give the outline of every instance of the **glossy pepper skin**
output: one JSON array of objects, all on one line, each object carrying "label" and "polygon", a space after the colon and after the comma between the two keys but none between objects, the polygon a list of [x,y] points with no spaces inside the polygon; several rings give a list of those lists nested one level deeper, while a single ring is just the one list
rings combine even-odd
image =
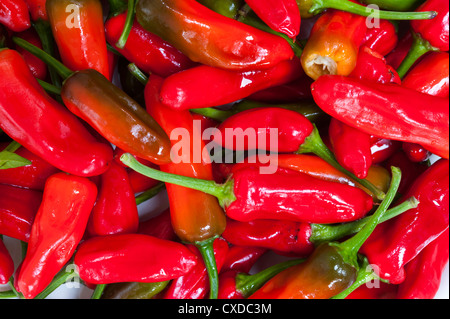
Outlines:
[{"label": "glossy pepper skin", "polygon": [[3,284],[7,284],[11,276],[13,275],[14,271],[14,263],[12,258],[7,248],[3,242],[1,238],[0,239],[0,284],[5,285]]},{"label": "glossy pepper skin", "polygon": [[376,264],[379,268],[379,275],[393,284],[399,284],[405,280],[405,271],[404,266],[415,257],[429,244],[444,232],[448,230],[449,210],[449,183],[448,179],[449,171],[448,160],[441,159],[434,164],[417,179],[404,197],[415,196],[420,202],[417,208],[413,209],[390,221],[379,226],[372,235],[362,247],[360,252],[367,256],[370,263]]},{"label": "glossy pepper skin", "polygon": [[368,28],[364,39],[362,45],[366,46],[380,54],[380,55],[385,56],[394,50],[398,43],[398,35],[395,27],[391,21],[387,20],[379,20],[379,26],[375,26]]},{"label": "glossy pepper skin", "polygon": [[267,251],[267,249],[263,248],[247,246],[242,246],[232,245],[229,249],[225,260],[221,270],[221,273],[230,271],[249,272],[253,266]]},{"label": "glossy pepper skin", "polygon": [[160,76],[165,77],[189,68],[195,65],[194,63],[178,50],[171,45],[154,34],[145,30],[136,20],[133,23],[131,30],[124,48],[118,48],[116,44],[120,37],[124,27],[127,14],[123,13],[107,20],[105,24],[106,40],[129,61],[136,64],[139,69],[146,73],[154,73]]},{"label": "glossy pepper skin", "polygon": [[299,8],[295,0],[271,0],[262,2],[257,0],[246,0],[246,2],[257,15],[270,27],[275,31],[283,33],[291,38],[295,38],[300,32],[301,18]]},{"label": "glossy pepper skin", "polygon": [[24,0],[2,0],[0,3],[0,23],[4,25],[9,29],[15,32],[21,32],[26,30],[31,27],[31,23],[27,5]]},{"label": "glossy pepper skin", "polygon": [[199,0],[198,2],[209,8],[214,11],[224,16],[235,19],[237,16],[239,11],[245,3],[245,1],[243,0],[226,0],[222,1],[210,0]]},{"label": "glossy pepper skin", "polygon": [[[449,136],[448,132],[449,120],[448,99],[431,96],[394,84],[381,84],[339,76],[322,76],[312,86],[314,99],[321,109],[330,115],[351,126],[356,127],[367,133],[390,139],[420,144],[431,152],[445,158],[449,158]],[[433,105],[432,109],[425,109],[420,105]]]},{"label": "glossy pepper skin", "polygon": [[179,243],[141,234],[119,234],[92,238],[82,243],[77,251],[75,255],[74,262],[79,268],[79,273],[82,280],[92,284],[106,284],[124,282],[159,282],[174,279],[186,274],[196,265],[198,261],[196,256],[186,247]]},{"label": "glossy pepper skin", "polygon": [[445,232],[423,249],[423,251],[405,266],[406,279],[399,287],[397,295],[397,299],[433,299],[436,295],[440,287],[443,270],[449,260],[449,230]]},{"label": "glossy pepper skin", "polygon": [[[17,51],[4,49],[0,53],[0,73],[7,75],[2,77],[0,83],[0,114],[2,118],[0,128],[16,141],[52,165],[64,171],[75,175],[86,176],[92,176],[99,175],[106,171],[113,155],[111,146],[98,142],[78,119],[63,106],[48,96],[33,76],[26,63]],[[44,113],[46,118],[41,118]]]},{"label": "glossy pepper skin", "polygon": [[140,222],[138,228],[137,233],[143,234],[166,240],[176,241],[177,237],[172,226],[171,221],[170,209],[168,209],[163,212],[157,216]]},{"label": "glossy pepper skin", "polygon": [[303,68],[308,76],[315,80],[325,74],[340,75],[347,76],[352,72],[356,65],[359,49],[364,40],[367,31],[366,18],[346,12],[335,10],[330,10],[322,15],[316,22],[311,30],[311,34],[304,48],[301,59]]},{"label": "glossy pepper skin", "polygon": [[139,23],[147,30],[159,36],[174,46],[186,55],[193,61],[212,66],[226,69],[243,70],[270,68],[284,60],[291,59],[294,54],[290,46],[285,40],[278,37],[261,31],[216,13],[194,0],[177,0],[163,1],[143,0],[138,3],[136,9],[136,16]]},{"label": "glossy pepper skin", "polygon": [[110,167],[105,173],[101,175],[101,183],[95,205],[90,216],[87,228],[87,231],[90,236],[101,236],[124,233],[136,233],[139,223],[139,217],[134,192],[131,186],[126,169],[112,160]]},{"label": "glossy pepper skin", "polygon": [[84,0],[80,1],[66,0],[47,0],[46,7],[52,31],[63,62],[67,67],[75,71],[87,69],[95,69],[109,79],[113,76],[110,74],[104,26],[102,5],[99,0]]},{"label": "glossy pepper skin", "polygon": [[224,105],[245,98],[254,93],[264,89],[288,83],[297,79],[302,73],[299,59],[295,58],[292,60],[283,61],[270,69],[245,71],[240,72],[221,69],[203,65],[175,74],[165,79],[161,89],[161,99],[164,105],[177,110],[185,110]]},{"label": "glossy pepper skin", "polygon": [[90,69],[76,72],[65,81],[61,94],[64,103],[71,111],[89,124],[110,142],[118,147],[139,157],[150,161],[156,164],[166,164],[170,162],[170,139],[158,124],[141,106],[122,91],[117,88],[97,71]]},{"label": "glossy pepper skin", "polygon": [[0,184],[0,191],[2,195],[0,198],[0,234],[26,242],[29,240],[32,225],[42,200],[42,192],[23,188]]},{"label": "glossy pepper skin", "polygon": [[[24,147],[21,147],[15,151],[16,154],[31,161],[31,165],[15,168],[0,170],[0,183],[15,186],[41,191],[43,190],[47,179],[52,175],[61,171],[38,156],[32,153]],[[4,149],[9,143],[0,143],[0,151]]]},{"label": "glossy pepper skin", "polygon": [[27,252],[18,276],[18,289],[28,299],[33,298],[50,284],[53,278],[71,258],[84,234],[89,217],[97,196],[97,187],[89,179],[63,173],[58,173],[49,178],[46,184],[41,205],[32,226]]},{"label": "glossy pepper skin", "polygon": [[46,8],[46,4],[47,0],[25,0],[26,4],[27,3],[30,14],[33,21],[37,21],[40,19],[45,20],[43,21],[48,21],[48,17]]},{"label": "glossy pepper skin", "polygon": [[[205,265],[201,260],[202,256],[198,250],[194,245],[187,245],[191,252],[197,256],[198,262],[197,264],[190,272],[183,276],[177,278],[172,281],[167,289],[164,293],[161,299],[204,299],[209,290],[208,275]],[[224,239],[218,238],[213,243],[215,257],[218,271],[220,272],[228,251],[228,244]]]}]

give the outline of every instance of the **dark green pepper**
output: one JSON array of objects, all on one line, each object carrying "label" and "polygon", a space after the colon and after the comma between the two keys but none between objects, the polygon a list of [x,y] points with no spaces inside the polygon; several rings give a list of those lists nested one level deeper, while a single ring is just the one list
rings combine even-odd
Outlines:
[{"label": "dark green pepper", "polygon": [[[376,5],[380,8],[385,10],[400,11],[414,11],[420,4],[424,2],[423,0],[361,0],[361,2],[367,5],[372,5],[370,4]],[[302,0],[297,0],[300,1]]]},{"label": "dark green pepper", "polygon": [[169,282],[170,281],[163,281],[165,282],[147,283],[132,282],[126,283],[121,283],[111,284],[107,285],[100,299],[151,299],[166,288]]}]

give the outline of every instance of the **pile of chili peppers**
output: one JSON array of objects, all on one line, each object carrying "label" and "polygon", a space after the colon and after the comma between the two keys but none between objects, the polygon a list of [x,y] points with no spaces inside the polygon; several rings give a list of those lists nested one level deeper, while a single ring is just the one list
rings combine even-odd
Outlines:
[{"label": "pile of chili peppers", "polygon": [[[92,299],[431,299],[436,296],[449,255],[449,2],[441,0],[281,0],[269,1],[235,0],[0,0],[0,286],[0,298],[44,299],[62,285],[76,278],[92,291]],[[22,259],[13,258],[7,242],[21,242]],[[156,195],[168,202],[161,213],[153,210]],[[189,136],[186,148],[176,148],[184,140],[180,130]],[[282,261],[261,267],[265,257]],[[225,139],[228,131],[237,132],[232,139]]]}]

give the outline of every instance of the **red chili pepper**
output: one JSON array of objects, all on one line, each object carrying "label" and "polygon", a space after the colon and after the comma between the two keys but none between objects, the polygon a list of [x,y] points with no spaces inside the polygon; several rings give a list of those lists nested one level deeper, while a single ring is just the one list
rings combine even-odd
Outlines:
[{"label": "red chili pepper", "polygon": [[360,287],[353,292],[348,296],[344,299],[372,300],[381,299],[397,299],[397,291],[399,286],[397,285],[390,284],[379,281],[379,287],[373,287],[370,285],[364,285]]},{"label": "red chili pepper", "polygon": [[204,65],[192,68],[178,73],[166,78],[162,86],[160,95],[163,103],[173,109],[182,110],[218,106],[237,101],[263,89],[288,83],[298,78],[302,74],[300,60],[294,57],[294,59],[282,62],[269,69],[263,70],[237,71],[225,70]]},{"label": "red chili pepper", "polygon": [[[31,161],[31,165],[23,166],[22,167],[0,170],[0,183],[5,184],[38,190],[42,191],[44,188],[46,180],[52,175],[61,171],[23,147],[21,147],[15,151],[16,154]],[[4,149],[8,146],[8,143],[0,143],[0,151]]]},{"label": "red chili pepper", "polygon": [[398,43],[396,47],[386,56],[387,63],[393,67],[393,68],[398,69],[398,68],[407,55],[411,47],[413,42],[413,37],[412,35],[409,31],[407,34],[400,38]]},{"label": "red chili pepper", "polygon": [[0,196],[0,234],[20,240],[24,242],[28,242],[33,222],[42,200],[42,192],[38,191],[0,184],[0,192],[3,196]]},{"label": "red chili pepper", "polygon": [[[41,60],[32,54],[25,50],[17,46],[16,45],[16,50],[21,54],[27,63],[34,76],[35,77],[41,80],[45,80],[47,76],[47,65]],[[14,36],[16,36],[27,41],[40,48],[42,48],[41,40],[38,35],[34,29],[29,29]]]},{"label": "red chili pepper", "polygon": [[21,32],[26,30],[31,27],[30,18],[27,5],[23,0],[2,0],[0,3],[0,23],[4,25],[9,29],[15,32]]},{"label": "red chili pepper", "polygon": [[[52,165],[64,171],[75,175],[90,176],[98,175],[105,172],[113,155],[111,146],[98,142],[75,116],[63,106],[48,96],[33,76],[24,60],[17,51],[5,49],[0,52],[0,73],[4,75],[0,81],[0,89],[3,93],[0,97],[0,115],[2,119],[0,123],[0,128],[16,141]],[[45,114],[44,119],[41,114]]]},{"label": "red chili pepper", "polygon": [[383,163],[399,150],[402,146],[401,142],[383,138],[377,137],[371,134],[371,145],[372,161],[374,165]]},{"label": "red chili pepper", "polygon": [[49,178],[45,187],[42,203],[33,223],[27,251],[18,276],[18,289],[28,299],[33,298],[50,284],[53,278],[71,258],[84,234],[89,217],[97,196],[97,188],[89,179],[63,173],[58,173]]},{"label": "red chili pepper", "polygon": [[235,271],[244,272],[248,273],[254,265],[267,251],[267,249],[258,247],[242,246],[231,245],[226,256],[224,263],[221,270],[222,273],[230,271]]},{"label": "red chili pepper", "polygon": [[404,150],[410,161],[417,162],[423,162],[429,159],[431,155],[431,153],[425,149],[425,148],[420,145],[412,143],[403,143],[402,149]]},{"label": "red chili pepper", "polygon": [[[351,126],[358,128],[364,132],[385,138],[420,144],[432,153],[445,158],[449,159],[449,118],[448,99],[431,96],[394,84],[381,84],[339,76],[323,76],[312,85],[312,90],[315,101],[326,113]],[[433,105],[432,109],[421,107],[424,105]]]},{"label": "red chili pepper", "polygon": [[[199,250],[193,245],[188,245],[188,247],[197,257],[199,261],[196,266],[191,269],[187,274],[172,281],[167,289],[164,293],[162,299],[203,299],[209,291],[208,273],[204,263],[202,261],[202,256]],[[214,251],[218,272],[220,272],[228,251],[228,244],[225,240],[218,238],[213,242]]]},{"label": "red chili pepper", "polygon": [[101,175],[101,184],[96,202],[91,214],[87,229],[89,236],[101,236],[125,233],[135,233],[139,225],[139,218],[137,206],[133,190],[130,183],[126,169],[113,160],[108,170]]},{"label": "red chili pepper", "polygon": [[418,207],[403,214],[395,219],[380,225],[362,247],[360,252],[368,257],[370,263],[378,266],[380,276],[393,284],[399,284],[405,280],[405,273],[404,266],[415,257],[431,242],[448,229],[449,225],[449,165],[448,160],[441,159],[418,178],[405,195],[405,199],[413,195],[419,202]]},{"label": "red chili pepper", "polygon": [[1,238],[0,239],[0,284],[3,285],[8,284],[9,280],[13,274],[15,269],[14,266],[14,262],[7,248],[4,244]]},{"label": "red chili pepper", "polygon": [[75,2],[70,0],[48,0],[45,4],[53,34],[63,62],[67,67],[75,71],[90,69],[94,69],[110,80],[112,75],[109,72],[109,63],[106,44],[102,5],[99,0],[84,0]]},{"label": "red chili pepper", "polygon": [[216,13],[194,0],[176,0],[164,1],[144,0],[138,2],[136,9],[136,16],[139,23],[147,30],[161,37],[189,57],[192,61],[220,68],[239,70],[253,70],[270,68],[282,61],[292,59],[294,53],[287,41],[277,36],[262,31]]},{"label": "red chili pepper", "polygon": [[160,282],[177,278],[190,272],[198,262],[197,257],[186,247],[179,243],[141,234],[120,234],[92,238],[85,241],[80,245],[75,255],[74,262],[78,267],[80,277],[82,280],[92,284],[106,284],[122,282]]},{"label": "red chili pepper", "polygon": [[41,20],[48,21],[48,17],[46,8],[46,4],[47,0],[25,0],[26,4],[27,3],[30,14],[33,21],[37,21],[41,19]]},{"label": "red chili pepper", "polygon": [[449,260],[449,232],[448,230],[441,235],[422,250],[420,254],[407,264],[405,268],[406,279],[399,287],[397,299],[431,299],[435,298],[441,284],[442,273]]},{"label": "red chili pepper", "polygon": [[124,49],[119,48],[116,44],[122,33],[125,23],[127,14],[123,13],[109,19],[105,25],[106,38],[109,43],[125,57],[129,61],[133,63],[145,73],[153,73],[165,77],[189,68],[194,66],[195,64],[179,51],[170,44],[163,40],[159,37],[143,29],[137,21],[134,21]]},{"label": "red chili pepper", "polygon": [[379,20],[379,25],[375,25],[368,28],[366,33],[365,38],[362,44],[367,47],[373,50],[383,56],[388,55],[397,46],[398,42],[398,37],[396,29],[394,25],[391,21],[387,20]]},{"label": "red chili pepper", "polygon": [[275,31],[283,33],[291,38],[295,38],[300,32],[301,19],[299,7],[297,4],[296,0],[271,0],[262,2],[257,0],[247,0],[245,1],[258,16],[262,20]]},{"label": "red chili pepper", "polygon": [[177,237],[172,226],[171,221],[170,209],[169,208],[155,217],[140,222],[137,233],[152,236],[161,239],[175,241],[177,240]]}]

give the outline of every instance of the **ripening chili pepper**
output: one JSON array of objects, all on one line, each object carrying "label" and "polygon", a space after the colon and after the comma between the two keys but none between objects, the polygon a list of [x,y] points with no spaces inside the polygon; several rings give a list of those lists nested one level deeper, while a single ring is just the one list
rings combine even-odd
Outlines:
[{"label": "ripening chili pepper", "polygon": [[3,196],[0,196],[0,234],[13,238],[18,239],[24,242],[28,242],[30,235],[32,225],[42,200],[42,192],[18,187],[0,184],[0,192]]},{"label": "ripening chili pepper", "polygon": [[32,74],[21,55],[16,51],[5,49],[0,52],[0,71],[2,75],[0,83],[0,111],[1,117],[0,128],[16,141],[35,154],[52,165],[64,171],[75,175],[90,176],[99,175],[106,171],[109,163],[112,159],[112,147],[103,143],[99,143],[76,117],[64,107],[47,95]]},{"label": "ripening chili pepper", "polygon": [[[315,101],[321,109],[330,115],[351,126],[358,128],[362,131],[380,137],[407,142],[418,143],[434,154],[449,159],[449,135],[448,131],[449,123],[448,99],[432,96],[394,84],[382,84],[340,76],[321,76],[312,86],[312,91]],[[433,105],[432,109],[421,107],[424,105]]]},{"label": "ripening chili pepper", "polygon": [[103,11],[101,2],[98,0],[83,0],[79,1],[65,0],[47,0],[46,7],[52,31],[63,63],[69,68],[76,71],[88,69],[94,69],[110,80],[112,75],[109,72],[109,66],[103,19]]},{"label": "ripening chili pepper", "polygon": [[379,222],[394,199],[401,177],[401,173],[397,168],[392,168],[392,182],[385,199],[371,217],[369,222],[355,235],[344,241],[339,243],[335,242],[327,243],[318,246],[305,262],[288,268],[281,272],[264,284],[261,288],[251,295],[248,299],[330,299],[349,291],[347,289],[353,287],[359,277],[366,273],[365,262],[358,261],[359,250],[361,246],[377,226]]},{"label": "ripening chili pepper", "polygon": [[12,31],[17,32],[21,32],[26,30],[31,27],[30,17],[27,5],[24,0],[2,0],[0,3],[0,24],[2,24]]},{"label": "ripening chili pepper", "polygon": [[168,137],[155,120],[140,105],[101,74],[93,69],[73,72],[55,59],[49,56],[43,51],[25,41],[18,38],[13,38],[15,43],[31,52],[49,64],[55,67],[59,74],[65,79],[61,94],[62,100],[68,109],[86,122],[112,144],[139,157],[150,161],[156,164],[170,163],[170,141]]},{"label": "ripening chili pepper", "polygon": [[248,273],[254,265],[268,250],[264,248],[245,246],[241,246],[231,245],[226,256],[224,263],[221,270],[221,273],[231,271],[236,271]]},{"label": "ripening chili pepper", "polygon": [[447,230],[422,250],[420,254],[417,256],[405,266],[406,280],[400,285],[398,290],[397,299],[433,299],[436,295],[440,287],[443,270],[449,260],[449,231]]},{"label": "ripening chili pepper", "polygon": [[[60,170],[55,167],[31,152],[24,147],[21,147],[15,151],[16,154],[31,161],[31,165],[15,168],[0,170],[0,183],[5,184],[38,190],[43,191],[47,178],[60,171]],[[6,148],[8,143],[0,143],[0,151]]]},{"label": "ripening chili pepper", "polygon": [[[196,266],[191,269],[188,273],[173,280],[169,285],[167,289],[163,294],[162,299],[203,299],[207,294],[209,290],[208,276],[208,272],[204,264],[201,260],[202,256],[199,250],[193,245],[188,245],[188,248],[197,256],[198,262]],[[220,272],[228,251],[228,244],[224,239],[218,238],[213,243],[215,258],[218,272]]]},{"label": "ripening chili pepper", "polygon": [[245,299],[250,296],[269,280],[282,271],[288,268],[299,264],[305,260],[300,259],[291,260],[276,264],[263,270],[258,273],[251,275],[244,272],[233,271],[228,271],[221,274],[220,279],[219,299]]},{"label": "ripening chili pepper", "polygon": [[140,222],[138,228],[137,233],[143,234],[166,240],[176,241],[177,237],[172,226],[171,221],[170,209],[167,209],[158,215],[149,219]]},{"label": "ripening chili pepper", "polygon": [[198,2],[218,13],[227,17],[235,19],[238,15],[239,11],[245,3],[245,1],[243,0],[225,0],[221,1],[213,0],[199,0]]},{"label": "ripening chili pepper", "polygon": [[106,40],[129,61],[136,64],[137,67],[146,73],[154,73],[164,77],[171,75],[194,66],[194,63],[178,50],[168,43],[163,40],[159,37],[143,29],[137,21],[134,21],[131,30],[124,48],[119,48],[116,44],[119,39],[125,24],[126,16],[125,12],[107,20],[105,24]]},{"label": "ripening chili pepper", "polygon": [[427,10],[434,10],[437,12],[437,16],[433,19],[429,21],[428,20],[416,21],[411,22],[411,26],[413,31],[413,43],[407,55],[397,70],[402,79],[418,59],[426,53],[434,51],[449,51],[449,5],[448,1],[442,0],[426,0],[416,11],[420,12]]},{"label": "ripening chili pepper", "polygon": [[258,167],[243,168],[235,172],[232,177],[225,184],[217,184],[211,180],[193,178],[162,172],[146,167],[138,162],[128,154],[124,154],[120,160],[133,169],[145,175],[164,182],[198,190],[217,197],[221,205],[226,211],[227,217],[240,221],[249,221],[259,219],[272,219],[319,223],[331,223],[346,222],[358,219],[366,215],[373,207],[373,201],[371,197],[359,188],[337,183],[320,180],[306,174],[279,168],[269,179],[266,174],[261,174]]},{"label": "ripening chili pepper", "polygon": [[[27,51],[17,46],[16,50],[23,56],[34,76],[35,77],[41,80],[45,80],[47,76],[47,65],[41,60]],[[34,29],[29,29],[25,31],[14,35],[27,41],[40,48],[42,48],[42,44],[38,35]]]},{"label": "ripening chili pepper", "polygon": [[136,16],[139,23],[147,30],[159,36],[182,52],[193,61],[220,68],[239,70],[254,70],[273,67],[281,61],[291,59],[294,54],[290,46],[285,40],[216,13],[194,0],[148,1],[144,0],[138,2],[136,9]]},{"label": "ripening chili pepper", "polygon": [[300,60],[294,57],[294,59],[281,62],[272,68],[263,70],[240,71],[226,70],[212,67],[204,65],[195,67],[175,74],[165,79],[161,89],[160,98],[165,105],[173,109],[182,110],[218,106],[237,101],[263,89],[288,83],[298,78],[302,74]]},{"label": "ripening chili pepper", "polygon": [[295,38],[299,34],[300,30],[301,20],[299,8],[295,0],[267,1],[262,2],[255,0],[244,0],[258,16],[262,20],[270,27],[274,30],[285,34],[291,38]]},{"label": "ripening chili pepper", "polygon": [[33,223],[26,255],[22,263],[18,278],[18,289],[28,299],[34,298],[39,293],[51,282],[53,278],[71,258],[84,234],[89,217],[97,196],[97,187],[89,179],[63,173],[57,173],[48,179],[45,188],[41,205]]},{"label": "ripening chili pepper", "polygon": [[374,25],[368,28],[365,37],[363,41],[363,45],[373,50],[383,56],[385,56],[394,50],[398,43],[398,37],[396,29],[394,25],[391,21],[387,20],[380,20],[378,25]]},{"label": "ripening chili pepper", "polygon": [[146,282],[148,283],[165,281],[177,278],[186,274],[197,264],[198,260],[196,256],[186,247],[182,244],[142,234],[119,234],[114,235],[95,237],[84,241],[79,247],[75,255],[74,262],[78,267],[80,277],[82,280],[92,284],[106,284],[124,282]]},{"label": "ripening chili pepper", "polygon": [[[175,232],[182,241],[195,244],[201,252],[210,277],[210,298],[215,299],[217,295],[218,274],[212,246],[215,238],[221,235],[226,225],[226,217],[216,198],[203,192],[175,185],[166,184],[170,207],[172,223]],[[189,133],[190,140],[187,145],[189,149],[188,158],[182,158],[183,154],[172,153],[172,164],[160,165],[161,173],[169,173],[209,180],[213,179],[212,165],[206,162],[204,158],[195,159],[190,157],[194,152],[194,144],[203,149],[203,143],[200,130],[194,127],[192,115],[187,111],[174,111],[161,104],[159,97],[163,79],[153,74],[145,87],[145,97],[147,110],[168,134],[177,129],[182,129]],[[179,142],[178,140],[172,141],[173,145]]]},{"label": "ripening chili pepper", "polygon": [[431,242],[449,228],[449,165],[448,160],[441,159],[434,164],[417,179],[405,195],[405,197],[414,196],[420,202],[417,208],[411,210],[377,228],[361,249],[362,253],[366,255],[370,263],[378,266],[379,276],[393,284],[399,284],[405,280],[405,271],[404,266],[415,257]]},{"label": "ripening chili pepper", "polygon": [[356,65],[359,49],[363,42],[367,31],[366,20],[364,17],[346,12],[336,10],[332,10],[326,12],[315,22],[302,54],[301,60],[303,68],[308,76],[315,80],[325,74],[341,75],[346,76],[352,72]]},{"label": "ripening chili pepper", "polygon": [[137,206],[133,190],[130,183],[126,169],[113,160],[108,170],[101,175],[101,184],[99,189],[98,196],[90,217],[87,227],[87,232],[89,236],[101,236],[126,233],[135,233],[139,225],[139,218]]},{"label": "ripening chili pepper", "polygon": [[162,281],[164,282],[146,283],[135,282],[123,283],[119,283],[111,284],[107,285],[100,299],[134,299],[132,300],[141,299],[153,299],[165,289],[168,285],[170,281]]},{"label": "ripening chili pepper", "polygon": [[0,284],[2,285],[7,284],[9,280],[13,274],[15,269],[14,266],[14,262],[7,248],[0,236]]}]

